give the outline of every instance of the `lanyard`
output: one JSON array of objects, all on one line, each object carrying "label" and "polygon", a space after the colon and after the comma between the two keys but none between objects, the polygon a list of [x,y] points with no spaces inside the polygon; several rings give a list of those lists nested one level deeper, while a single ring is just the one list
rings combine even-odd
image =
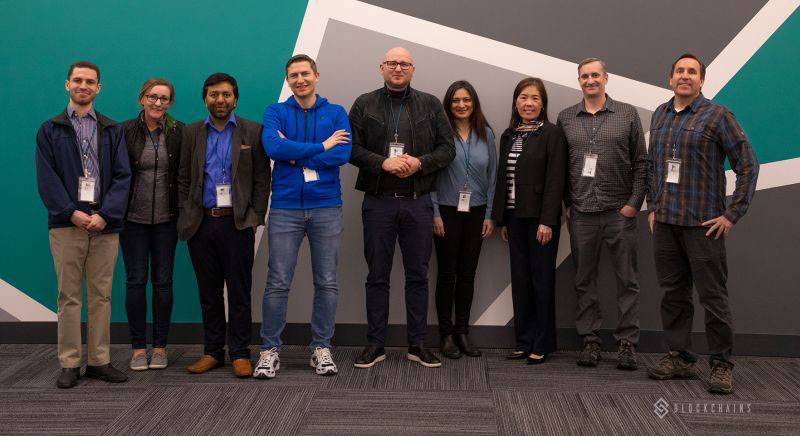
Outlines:
[{"label": "lanyard", "polygon": [[[85,136],[79,139],[81,140],[79,145],[82,159],[81,158],[84,173],[84,177],[89,177],[92,175],[89,171],[89,165],[88,161],[90,160],[89,156],[92,141],[96,135],[97,131],[97,125],[95,124],[92,135],[87,138]],[[83,134],[85,129],[83,127],[83,121],[79,119],[79,122],[81,134]]]},{"label": "lanyard", "polygon": [[[684,118],[680,122],[676,131],[680,132],[691,117],[691,114],[687,115],[683,115],[688,108],[689,110],[689,105],[680,112],[674,112],[674,105],[673,108],[673,122],[671,122],[671,126],[674,122],[674,117],[680,117]],[[673,159],[677,159],[677,142],[674,138],[673,128],[670,126],[670,135],[669,139],[672,143]]]},{"label": "lanyard", "polygon": [[[608,117],[609,115],[606,113],[602,118],[599,125],[595,129],[592,133],[589,129],[589,127],[586,123],[582,123],[585,131],[589,139],[589,154],[592,154],[593,145],[595,144],[595,137],[599,132],[602,126]],[[593,113],[591,119],[593,120],[598,116]],[[598,111],[598,113],[607,112],[607,110],[602,111]]]},{"label": "lanyard", "polygon": [[[215,153],[220,163],[222,174],[222,183],[225,183],[227,179],[227,163],[231,156],[231,147],[226,147],[220,144],[220,140],[223,136],[221,132],[215,135]],[[222,156],[220,156],[220,149],[222,149]],[[226,124],[224,131],[229,126]]]},{"label": "lanyard", "polygon": [[[393,114],[395,131],[394,136],[394,142],[398,142],[398,134],[399,124],[401,116],[403,109],[403,103],[401,103],[399,110],[396,116]],[[392,106],[392,112],[394,112],[393,104],[391,101],[390,103]]]},{"label": "lanyard", "polygon": [[465,176],[464,187],[463,189],[466,191],[468,187],[468,182],[470,171],[470,161],[471,141],[471,137],[472,133],[471,128],[468,134],[466,144],[467,146],[465,150],[463,138],[457,134],[459,144],[461,148],[465,155],[466,172]]},{"label": "lanyard", "polygon": [[160,141],[161,135],[159,131],[159,133],[154,139],[153,135],[153,131],[148,130],[148,133],[150,137],[152,143],[155,150],[156,155],[158,154],[158,150],[160,145]]}]

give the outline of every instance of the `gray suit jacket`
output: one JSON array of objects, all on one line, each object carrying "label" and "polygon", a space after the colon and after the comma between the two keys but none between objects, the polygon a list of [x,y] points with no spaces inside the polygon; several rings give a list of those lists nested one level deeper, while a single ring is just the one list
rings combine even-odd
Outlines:
[{"label": "gray suit jacket", "polygon": [[[271,176],[269,161],[261,142],[262,125],[236,116],[237,125],[233,129],[232,140],[233,207],[235,227],[240,230],[264,224],[269,201]],[[179,238],[187,241],[196,233],[203,219],[203,191],[204,171],[207,142],[207,128],[201,120],[183,128],[181,155],[178,177],[178,190],[179,212],[177,226]]]}]

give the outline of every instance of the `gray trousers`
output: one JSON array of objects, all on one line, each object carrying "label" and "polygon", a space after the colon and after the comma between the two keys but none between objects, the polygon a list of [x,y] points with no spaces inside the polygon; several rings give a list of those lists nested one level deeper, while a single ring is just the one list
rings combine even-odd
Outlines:
[{"label": "gray trousers", "polygon": [[577,301],[576,316],[576,328],[585,343],[591,342],[602,343],[599,333],[602,323],[602,315],[598,299],[597,284],[598,266],[602,245],[604,242],[610,251],[612,264],[616,275],[617,293],[618,324],[614,334],[615,341],[628,340],[634,345],[638,344],[640,330],[638,312],[639,292],[637,256],[636,217],[628,218],[619,213],[617,209],[593,213],[580,213],[573,208],[572,212],[570,234],[571,249],[576,268],[575,285]]}]

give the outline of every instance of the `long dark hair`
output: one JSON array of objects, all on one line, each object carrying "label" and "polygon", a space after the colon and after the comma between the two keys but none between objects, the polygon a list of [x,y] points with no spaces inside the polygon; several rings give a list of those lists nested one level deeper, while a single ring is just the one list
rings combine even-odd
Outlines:
[{"label": "long dark hair", "polygon": [[487,130],[491,128],[482,111],[479,98],[473,86],[467,80],[460,80],[451,84],[447,90],[443,99],[442,103],[454,134],[457,133],[455,121],[452,111],[452,102],[455,92],[461,89],[465,89],[472,99],[473,109],[470,118],[470,128],[477,133],[478,138],[483,141],[487,141]]},{"label": "long dark hair", "polygon": [[536,87],[540,94],[542,101],[542,107],[540,117],[543,116],[543,120],[548,121],[547,113],[548,99],[546,90],[543,81],[538,78],[529,77],[521,80],[517,85],[513,93],[511,117],[509,125],[510,130],[517,127],[521,121],[521,118],[516,109],[516,100],[525,88],[532,85]]}]

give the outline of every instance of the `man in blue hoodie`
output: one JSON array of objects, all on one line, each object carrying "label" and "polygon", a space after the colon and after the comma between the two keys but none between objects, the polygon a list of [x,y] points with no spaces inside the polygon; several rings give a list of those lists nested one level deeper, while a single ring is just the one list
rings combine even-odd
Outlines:
[{"label": "man in blue hoodie", "polygon": [[279,353],[282,333],[285,326],[289,290],[292,282],[298,251],[304,237],[308,237],[311,252],[314,292],[311,326],[312,339],[310,364],[318,375],[332,375],[338,372],[330,351],[330,341],[334,332],[338,288],[337,275],[338,255],[343,222],[339,167],[348,162],[351,150],[349,121],[344,108],[329,102],[315,93],[319,77],[315,61],[307,55],[297,54],[286,63],[286,80],[294,95],[283,102],[270,105],[265,111],[262,138],[266,152],[274,161],[272,177],[272,200],[268,222],[268,236],[269,254],[267,283],[263,299],[261,335],[263,342],[259,361],[252,375],[257,378],[273,378],[280,367]]}]

